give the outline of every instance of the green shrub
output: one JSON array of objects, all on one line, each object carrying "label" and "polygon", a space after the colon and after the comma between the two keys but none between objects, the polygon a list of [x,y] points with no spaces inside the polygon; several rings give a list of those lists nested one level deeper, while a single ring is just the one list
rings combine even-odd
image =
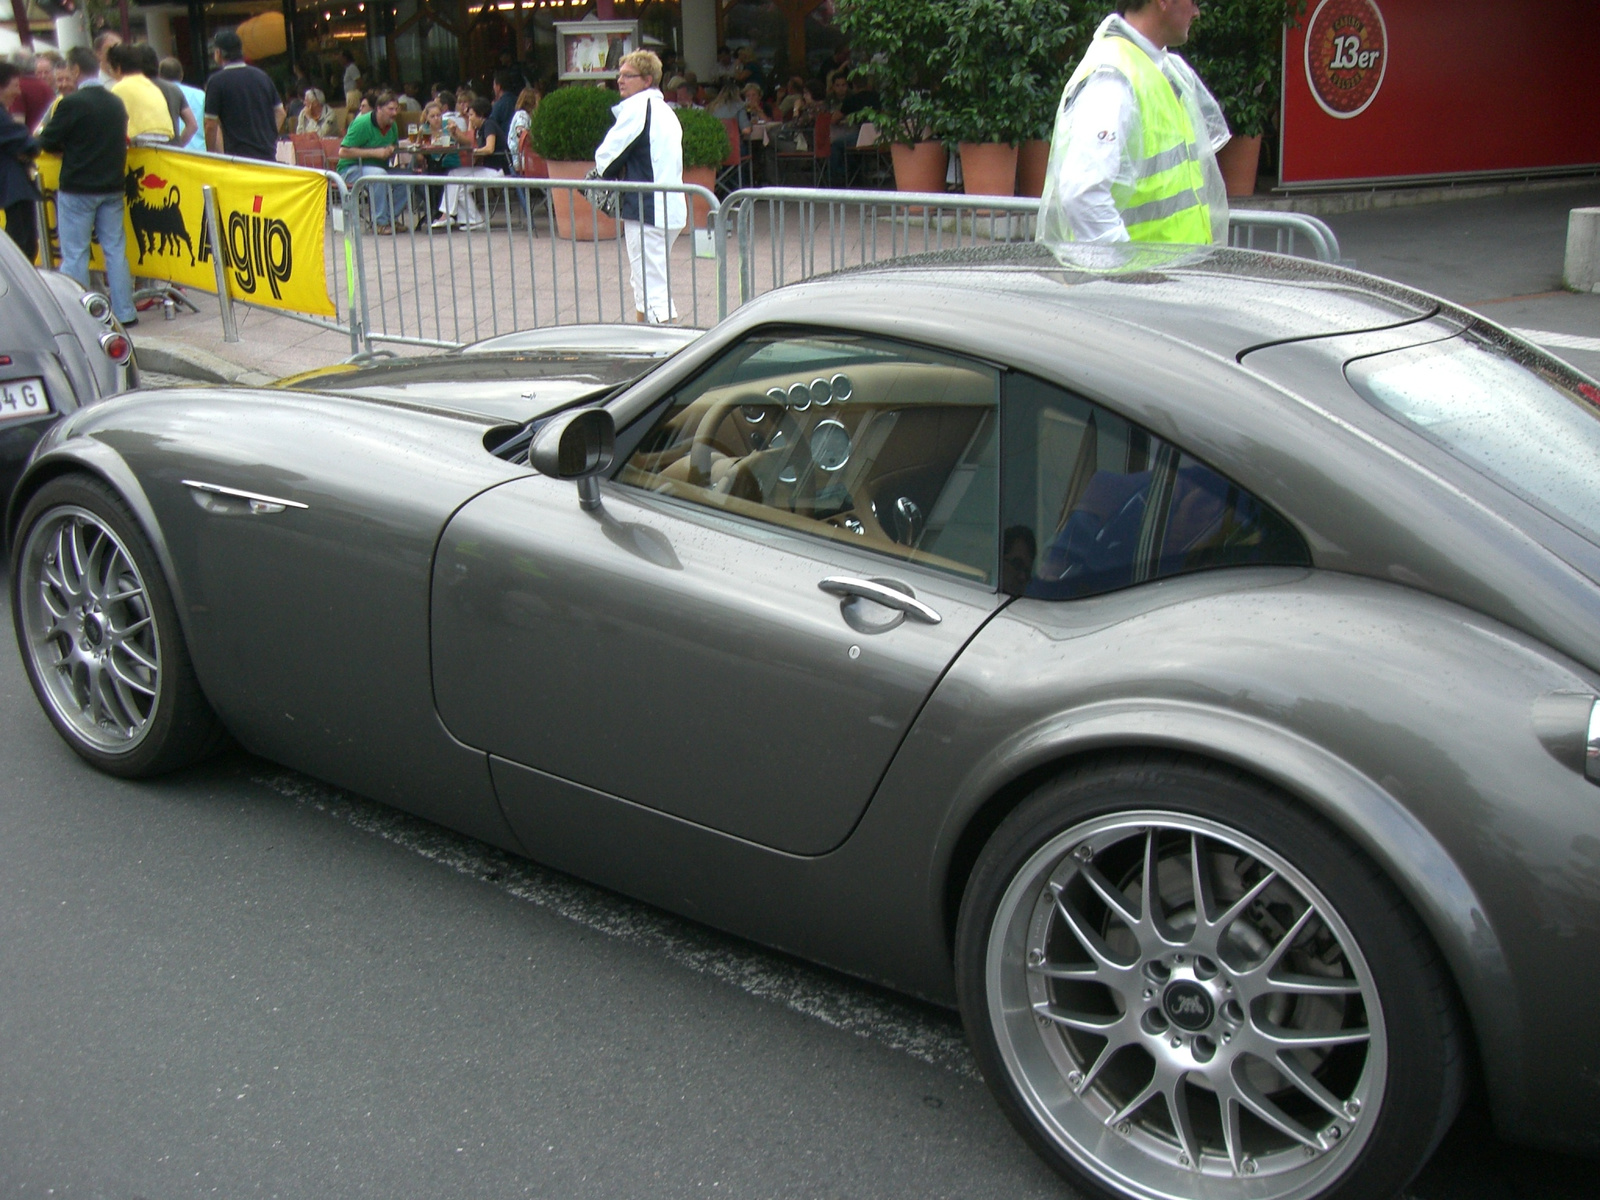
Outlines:
[{"label": "green shrub", "polygon": [[676,113],[683,130],[682,139],[683,164],[685,168],[704,167],[717,168],[727,159],[730,149],[726,128],[720,119],[703,110],[695,109],[678,109]]},{"label": "green shrub", "polygon": [[614,122],[612,107],[621,101],[618,94],[607,89],[584,84],[559,87],[541,101],[531,120],[530,137],[534,151],[544,159],[558,161],[587,161],[593,159],[597,148]]},{"label": "green shrub", "polygon": [[854,74],[871,77],[879,97],[877,106],[860,115],[875,124],[884,140],[911,144],[931,135],[935,113],[933,96],[947,69],[949,32],[939,8],[928,0],[835,0],[835,24],[850,45],[857,64]]},{"label": "green shrub", "polygon": [[1056,106],[1062,90],[1101,18],[1103,5],[1061,0],[925,0],[947,33],[945,75],[932,94],[934,134],[951,145],[963,142],[996,142],[1018,144],[1029,139],[1051,137]]},{"label": "green shrub", "polygon": [[1235,136],[1259,136],[1276,122],[1280,105],[1282,77],[1282,32],[1285,25],[1294,25],[1304,14],[1307,0],[1213,0],[1207,3],[1193,27],[1188,45],[1176,48],[1192,65],[1218,101]]}]

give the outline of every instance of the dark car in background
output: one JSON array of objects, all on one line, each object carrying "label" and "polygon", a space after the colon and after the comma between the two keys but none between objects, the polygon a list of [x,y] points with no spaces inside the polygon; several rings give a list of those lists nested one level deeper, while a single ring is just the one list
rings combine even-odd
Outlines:
[{"label": "dark car in background", "polygon": [[0,238],[0,509],[5,502],[34,444],[55,420],[87,403],[137,386],[138,377],[131,339],[115,320],[105,296],[87,290],[64,273],[36,269],[9,238]]},{"label": "dark car in background", "polygon": [[1600,1046],[1591,1035],[1600,939],[1600,387],[1470,311],[1351,271],[1246,251],[1120,249],[1065,263],[1034,246],[940,255],[815,279],[761,296],[674,354],[550,342],[301,377],[293,388],[145,391],[69,415],[42,440],[8,517],[16,638],[38,701],[68,745],[104,771],[138,778],[195,761],[229,734],[251,752],[736,934],[959,1009],[995,1097],[1037,1151],[1085,1191],[1137,1200],[1388,1200],[1406,1185],[1478,1085],[1508,1139],[1571,1150],[1600,1151]]}]

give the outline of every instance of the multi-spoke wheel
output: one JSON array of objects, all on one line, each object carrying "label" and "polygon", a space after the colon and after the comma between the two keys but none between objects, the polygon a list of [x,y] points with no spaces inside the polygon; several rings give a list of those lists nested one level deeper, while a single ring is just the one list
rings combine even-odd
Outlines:
[{"label": "multi-spoke wheel", "polygon": [[1170,758],[1107,764],[1046,786],[1003,822],[980,857],[963,901],[956,954],[964,1017],[986,1075],[1015,1121],[1057,1165],[1105,1190],[1141,1198],[1209,1197],[1263,1200],[1392,1196],[1420,1166],[1456,1110],[1461,1072],[1450,995],[1428,939],[1393,890],[1351,847],[1281,796],[1234,773]]},{"label": "multi-spoke wheel", "polygon": [[220,732],[193,676],[166,584],[140,531],[120,500],[99,481],[71,475],[48,483],[27,505],[19,529],[12,572],[14,625],[33,689],[58,730],[76,751],[103,769],[127,776],[153,774],[190,762],[217,744]]}]

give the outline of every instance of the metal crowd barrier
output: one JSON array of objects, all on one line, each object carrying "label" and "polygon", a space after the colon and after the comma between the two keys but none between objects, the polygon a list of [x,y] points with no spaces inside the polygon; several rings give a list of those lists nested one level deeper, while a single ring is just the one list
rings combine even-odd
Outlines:
[{"label": "metal crowd barrier", "polygon": [[[597,237],[575,238],[559,233],[555,213],[575,191],[596,186],[581,180],[396,175],[363,177],[351,187],[343,205],[350,269],[352,354],[371,353],[378,343],[442,349],[525,328],[635,319],[621,222]],[[677,192],[704,201],[708,229],[685,229],[668,258],[667,294],[685,325],[704,326],[764,291],[821,273],[920,253],[1033,239],[1039,201],[1029,198],[794,188],[755,188],[736,191],[720,202],[701,186],[607,183],[623,192]],[[1338,240],[1322,221],[1298,214],[1242,210],[1232,213],[1231,243],[1253,248],[1270,231],[1274,251],[1338,262]],[[443,187],[467,188],[485,221],[480,227],[436,227]],[[395,206],[413,214],[409,230],[388,235],[375,234],[370,215],[373,191],[390,188]],[[714,260],[703,270],[698,258]]]},{"label": "metal crowd barrier", "polygon": [[[1310,253],[1302,256],[1330,263],[1342,262],[1341,248],[1332,229],[1318,218],[1306,214],[1236,209],[1230,211],[1229,244],[1234,247],[1265,250],[1293,256],[1297,255],[1298,239],[1304,238],[1310,247]],[[1271,247],[1258,243],[1258,235],[1270,230],[1274,240]]]},{"label": "metal crowd barrier", "polygon": [[[762,292],[818,274],[903,256],[998,243],[1033,240],[1039,203],[1036,198],[769,187],[739,190],[725,197],[717,214],[714,234],[719,258],[719,318]],[[1236,209],[1230,213],[1230,245],[1297,255],[1302,239],[1311,259],[1338,263],[1341,251],[1331,228],[1313,216]],[[730,303],[729,269],[737,271],[737,300]],[[1273,233],[1273,246],[1257,245],[1258,234]]]},{"label": "metal crowd barrier", "polygon": [[[355,319],[351,328],[352,352],[371,352],[376,342],[448,349],[502,333],[545,326],[635,319],[629,261],[621,221],[604,221],[611,227],[591,239],[562,236],[557,229],[558,211],[571,205],[580,223],[588,214],[573,192],[598,186],[593,181],[499,177],[454,177],[393,174],[359,178],[345,199],[343,224],[351,253]],[[708,226],[719,209],[714,193],[700,186],[606,181],[604,187],[622,192],[681,193],[691,208],[691,219],[667,258],[666,299],[686,325],[702,326],[717,312],[714,299],[715,272],[697,260],[710,249],[709,229],[692,231],[694,199],[705,202]],[[484,222],[469,227],[437,226],[444,187],[466,188]],[[380,235],[370,220],[375,191],[389,188],[392,205],[410,212],[409,229]]]}]

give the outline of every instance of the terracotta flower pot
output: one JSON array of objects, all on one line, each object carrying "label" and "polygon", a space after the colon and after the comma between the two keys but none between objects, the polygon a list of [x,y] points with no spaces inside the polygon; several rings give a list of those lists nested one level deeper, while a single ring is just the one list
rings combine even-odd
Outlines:
[{"label": "terracotta flower pot", "polygon": [[[554,214],[557,236],[589,241],[614,239],[617,235],[617,224],[615,220],[596,212],[592,205],[576,189],[551,189],[550,200]],[[551,179],[583,179],[595,165],[593,161],[581,162],[552,160],[547,163]]]},{"label": "terracotta flower pot", "polygon": [[[911,145],[896,143],[891,146],[891,155],[897,191],[935,193],[944,192],[948,161],[948,153],[943,144],[936,141],[925,141]],[[908,210],[911,214],[919,214],[923,211],[919,205]]]},{"label": "terracotta flower pot", "polygon": [[[715,192],[716,169],[712,167],[684,167],[683,177],[686,184],[698,185]],[[701,197],[692,194],[689,198],[691,206],[691,227],[698,229],[709,228],[710,205]]]},{"label": "terracotta flower pot", "polygon": [[970,195],[1011,196],[1015,194],[1018,159],[1018,146],[997,142],[963,143],[959,146],[965,192]]},{"label": "terracotta flower pot", "polygon": [[1224,179],[1227,195],[1231,197],[1253,195],[1256,189],[1262,138],[1258,135],[1251,137],[1235,135],[1217,154],[1218,165]]},{"label": "terracotta flower pot", "polygon": [[897,190],[917,192],[944,192],[948,160],[948,153],[942,143],[935,141],[925,141],[911,145],[896,143],[891,146],[891,155]]},{"label": "terracotta flower pot", "polygon": [[1018,149],[1016,195],[1036,198],[1041,196],[1046,175],[1050,148],[1050,141],[1035,139],[1023,143]]}]

